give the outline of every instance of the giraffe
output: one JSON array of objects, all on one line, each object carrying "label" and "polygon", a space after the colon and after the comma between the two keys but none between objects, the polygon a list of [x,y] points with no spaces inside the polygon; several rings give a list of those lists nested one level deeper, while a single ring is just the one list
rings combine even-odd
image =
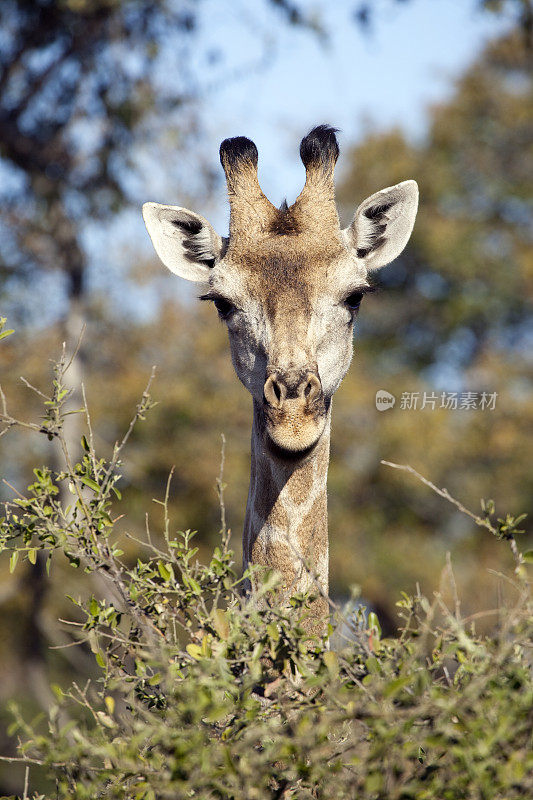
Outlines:
[{"label": "giraffe", "polygon": [[339,154],[335,128],[320,124],[301,140],[300,155],[306,170],[305,186],[293,204],[276,208],[261,191],[257,173],[258,153],[255,143],[244,137],[225,139],[220,146],[220,159],[226,178],[230,209],[229,236],[223,239],[203,216],[184,208],[150,202],[143,205],[143,217],[158,257],[174,274],[204,286],[200,300],[211,300],[228,329],[232,361],[237,375],[252,397],[251,475],[243,535],[243,565],[257,564],[280,572],[284,595],[310,591],[316,595],[310,606],[306,626],[310,633],[322,632],[328,615],[328,540],[326,484],[329,460],[332,397],[347,372],[352,357],[354,322],[365,294],[372,288],[368,275],[394,260],[403,250],[412,231],[418,206],[418,186],[412,179],[374,193],[360,204],[349,227],[341,229],[334,197],[334,167]]}]

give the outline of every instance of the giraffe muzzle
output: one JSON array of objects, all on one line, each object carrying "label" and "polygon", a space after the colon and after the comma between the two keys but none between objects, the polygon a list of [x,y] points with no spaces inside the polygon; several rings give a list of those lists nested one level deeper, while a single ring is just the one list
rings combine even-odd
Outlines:
[{"label": "giraffe muzzle", "polygon": [[317,372],[313,370],[307,370],[296,372],[276,370],[269,375],[264,385],[264,406],[267,434],[277,448],[295,453],[307,450],[317,442],[324,429],[327,413],[321,382]]},{"label": "giraffe muzzle", "polygon": [[286,403],[291,400],[297,400],[307,408],[312,407],[322,395],[322,388],[320,380],[317,374],[311,371],[297,374],[286,372],[276,371],[267,378],[264,387],[264,396],[267,404],[273,408],[281,410]]}]

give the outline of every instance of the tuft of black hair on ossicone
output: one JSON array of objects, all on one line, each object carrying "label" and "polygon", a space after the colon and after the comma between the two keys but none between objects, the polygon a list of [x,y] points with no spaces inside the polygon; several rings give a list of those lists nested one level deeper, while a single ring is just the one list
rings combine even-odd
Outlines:
[{"label": "tuft of black hair on ossicone", "polygon": [[253,141],[245,137],[240,136],[226,139],[220,144],[220,160],[223,168],[231,170],[245,162],[250,163],[256,168],[258,164],[258,151],[256,146]]},{"label": "tuft of black hair on ossicone", "polygon": [[337,129],[328,125],[322,124],[312,129],[302,140],[300,147],[300,157],[307,170],[309,166],[317,168],[320,167],[325,170],[331,168],[337,160],[339,155],[339,148],[336,136]]}]

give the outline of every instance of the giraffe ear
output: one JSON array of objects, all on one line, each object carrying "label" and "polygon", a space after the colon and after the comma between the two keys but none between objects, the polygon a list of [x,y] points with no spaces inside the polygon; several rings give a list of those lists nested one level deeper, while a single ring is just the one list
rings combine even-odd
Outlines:
[{"label": "giraffe ear", "polygon": [[221,254],[223,247],[223,239],[215,231],[208,221],[200,215],[181,207],[160,204],[149,202],[143,205],[142,213],[149,234],[157,254],[165,266],[174,273],[190,281],[203,282],[208,280],[211,269]]},{"label": "giraffe ear", "polygon": [[345,241],[355,252],[359,259],[364,259],[366,267],[371,271],[384,266],[400,255],[408,241],[413,228],[418,206],[418,186],[414,180],[408,180],[382,190],[370,196],[358,207],[351,225],[343,231]]}]

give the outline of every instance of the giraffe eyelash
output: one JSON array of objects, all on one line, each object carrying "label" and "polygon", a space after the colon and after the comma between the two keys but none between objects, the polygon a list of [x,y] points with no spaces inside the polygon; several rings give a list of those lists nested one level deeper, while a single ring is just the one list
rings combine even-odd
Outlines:
[{"label": "giraffe eyelash", "polygon": [[223,296],[213,292],[209,292],[199,297],[200,301],[209,301],[213,302],[221,319],[226,321],[237,310],[235,305],[233,303]]},{"label": "giraffe eyelash", "polygon": [[348,290],[347,296],[351,295],[349,294],[359,293],[363,295],[374,293],[380,290],[381,287],[374,285],[364,285],[362,286],[354,286],[352,289]]}]

